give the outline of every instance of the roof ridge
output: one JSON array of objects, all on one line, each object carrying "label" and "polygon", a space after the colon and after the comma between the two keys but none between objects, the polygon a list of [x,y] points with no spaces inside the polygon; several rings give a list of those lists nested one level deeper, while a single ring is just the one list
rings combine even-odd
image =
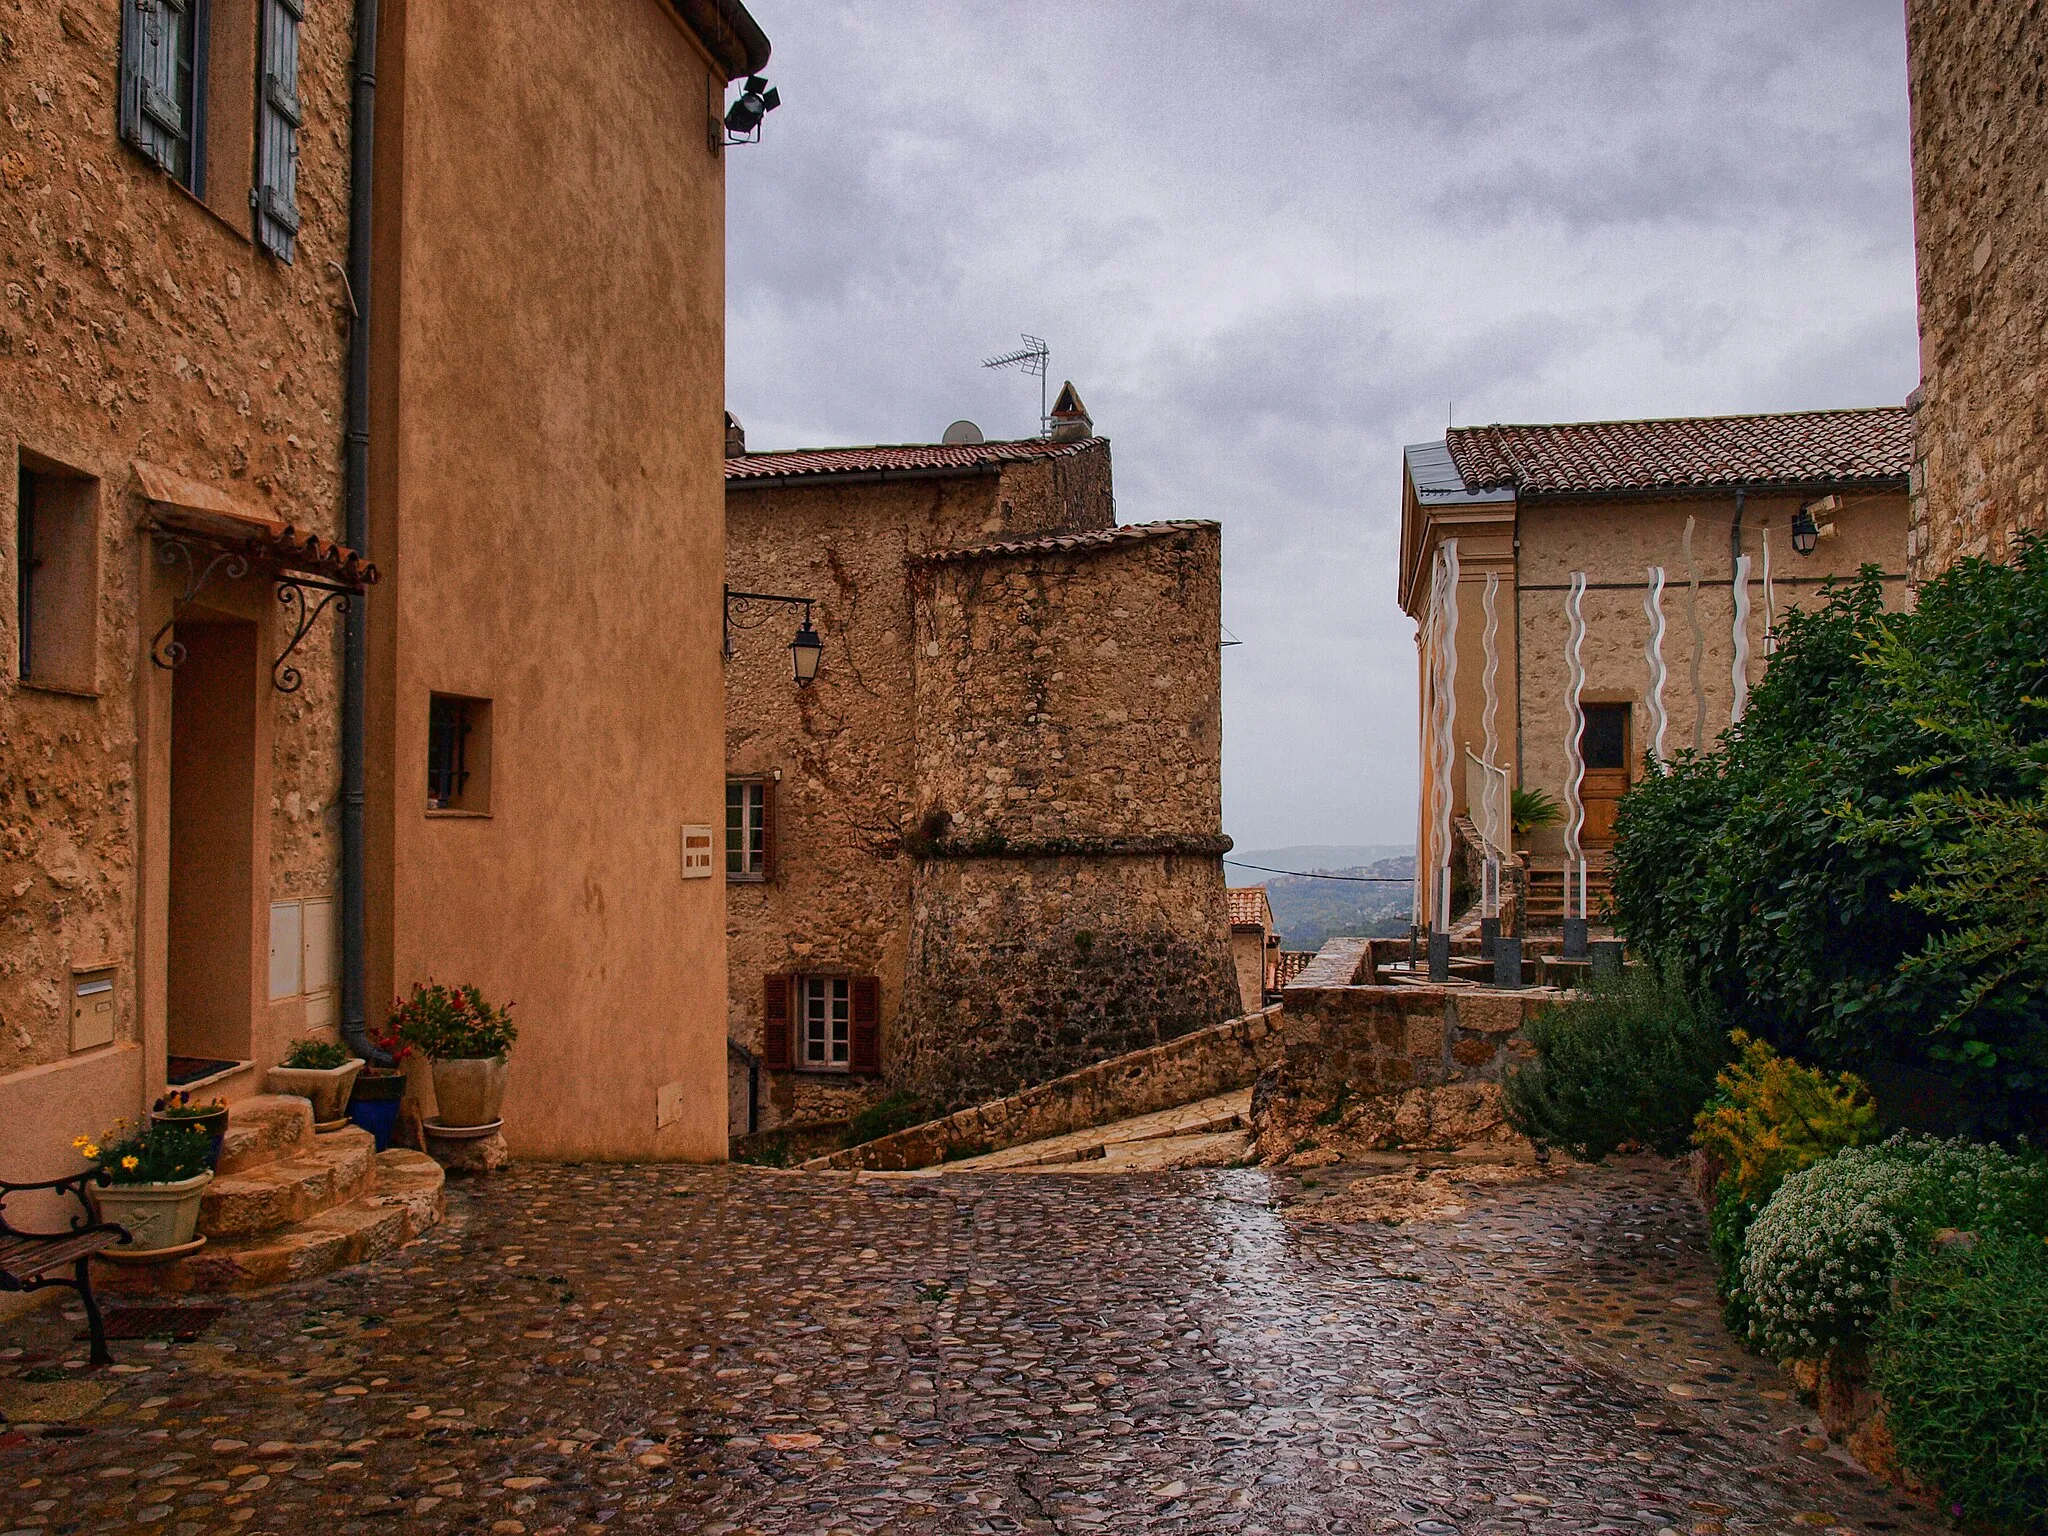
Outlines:
[{"label": "roof ridge", "polygon": [[1499,430],[1536,430],[1545,431],[1603,426],[1654,426],[1751,420],[1783,420],[1808,417],[1855,415],[1884,413],[1905,416],[1911,412],[1902,404],[1820,408],[1778,412],[1732,412],[1720,414],[1625,418],[1603,418],[1558,422],[1495,422],[1447,428],[1447,433],[1476,432]]}]

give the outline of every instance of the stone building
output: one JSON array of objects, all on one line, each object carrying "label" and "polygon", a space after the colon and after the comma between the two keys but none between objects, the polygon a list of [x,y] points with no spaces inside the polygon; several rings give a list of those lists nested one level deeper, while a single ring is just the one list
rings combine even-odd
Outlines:
[{"label": "stone building", "polygon": [[1232,961],[1235,970],[1242,1010],[1247,1014],[1264,1006],[1267,995],[1278,990],[1277,980],[1280,939],[1274,929],[1274,919],[1265,887],[1231,888],[1226,892],[1230,920]]},{"label": "stone building", "polygon": [[[516,1147],[542,1154],[722,1156],[723,882],[684,879],[684,826],[714,839],[722,772],[717,588],[722,571],[723,100],[726,80],[766,61],[767,41],[734,0],[601,0],[535,28],[501,5],[384,0],[381,31],[341,0],[73,0],[14,8],[4,25],[6,122],[0,124],[0,448],[13,462],[0,493],[0,918],[0,1112],[9,1178],[69,1171],[72,1136],[137,1112],[173,1082],[240,1101],[300,1033],[361,1032],[410,981],[470,979],[521,1005],[507,1126]],[[466,763],[445,761],[448,703],[468,726]],[[363,665],[344,665],[344,605]]]},{"label": "stone building", "polygon": [[2039,7],[1984,0],[1909,0],[1906,8],[1921,359],[1911,555],[1916,580],[1937,574],[1963,555],[2002,556],[2018,531],[2048,529],[2048,195],[2048,115],[2041,104],[2048,89],[2048,21]]},{"label": "stone building", "polygon": [[[788,608],[737,603],[727,682],[727,851],[732,1040],[754,1079],[756,1127],[833,1118],[898,1088],[941,1106],[995,1096],[1081,1064],[1221,1021],[1238,1011],[1220,855],[1220,538],[1216,523],[1181,521],[1122,527],[1114,522],[1109,447],[1079,419],[1050,439],[739,454],[727,460],[728,583],[735,590],[805,599],[825,648],[815,684],[798,687],[784,641],[800,621]],[[735,1076],[733,1125],[743,1131],[744,1079]]]},{"label": "stone building", "polygon": [[[1433,928],[1485,895],[1482,854],[1490,847],[1513,883],[1527,875],[1525,917],[1555,922],[1563,915],[1566,826],[1515,839],[1508,824],[1512,790],[1540,790],[1567,807],[1572,744],[1580,750],[1581,843],[1596,916],[1617,802],[1649,757],[1710,746],[1738,714],[1769,659],[1776,620],[1831,579],[1877,564],[1891,602],[1906,601],[1904,561],[1912,425],[1902,407],[1757,416],[1460,429],[1405,450],[1399,603],[1418,624],[1421,794],[1418,833],[1417,922]],[[1799,520],[1811,524],[1811,553],[1796,550]],[[1653,634],[1664,675],[1660,688],[1651,657]]]}]

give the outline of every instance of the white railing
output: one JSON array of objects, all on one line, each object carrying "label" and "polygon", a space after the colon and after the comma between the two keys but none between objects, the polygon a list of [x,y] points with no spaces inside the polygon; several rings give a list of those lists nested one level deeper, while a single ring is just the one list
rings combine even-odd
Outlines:
[{"label": "white railing", "polygon": [[1467,747],[1464,753],[1466,761],[1466,799],[1470,818],[1495,855],[1504,856],[1510,852],[1510,810],[1511,792],[1507,770],[1484,762]]}]

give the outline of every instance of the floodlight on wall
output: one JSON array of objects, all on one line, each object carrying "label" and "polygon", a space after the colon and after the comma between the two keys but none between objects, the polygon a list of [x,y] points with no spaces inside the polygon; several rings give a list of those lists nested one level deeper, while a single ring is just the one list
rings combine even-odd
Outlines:
[{"label": "floodlight on wall", "polygon": [[735,630],[757,628],[766,621],[769,609],[778,606],[799,606],[804,610],[800,625],[789,647],[795,684],[807,688],[817,677],[824,647],[821,637],[812,625],[811,612],[814,600],[795,596],[737,591],[726,586],[724,593],[723,655],[729,659],[735,654]]},{"label": "floodlight on wall", "polygon": [[758,143],[763,118],[780,105],[779,91],[761,76],[748,76],[740,95],[729,107],[724,117],[727,144]]}]

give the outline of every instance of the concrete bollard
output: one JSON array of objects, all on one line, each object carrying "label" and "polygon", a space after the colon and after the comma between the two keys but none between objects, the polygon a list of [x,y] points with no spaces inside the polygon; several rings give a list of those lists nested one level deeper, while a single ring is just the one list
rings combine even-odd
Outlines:
[{"label": "concrete bollard", "polygon": [[1592,973],[1595,980],[1618,979],[1623,971],[1626,947],[1623,940],[1605,939],[1591,942]]},{"label": "concrete bollard", "polygon": [[1589,923],[1587,919],[1567,916],[1563,922],[1563,937],[1562,958],[1570,960],[1581,960],[1588,957],[1588,943]]},{"label": "concrete bollard", "polygon": [[1501,920],[1497,917],[1482,917],[1480,923],[1480,954],[1482,958],[1491,959],[1496,954],[1495,946],[1500,936],[1501,928]]},{"label": "concrete bollard", "polygon": [[1522,940],[1518,937],[1501,936],[1496,939],[1493,954],[1495,987],[1503,989],[1520,989],[1523,984]]},{"label": "concrete bollard", "polygon": [[1428,938],[1428,975],[1431,982],[1444,982],[1449,980],[1450,936],[1448,932],[1431,931]]}]

